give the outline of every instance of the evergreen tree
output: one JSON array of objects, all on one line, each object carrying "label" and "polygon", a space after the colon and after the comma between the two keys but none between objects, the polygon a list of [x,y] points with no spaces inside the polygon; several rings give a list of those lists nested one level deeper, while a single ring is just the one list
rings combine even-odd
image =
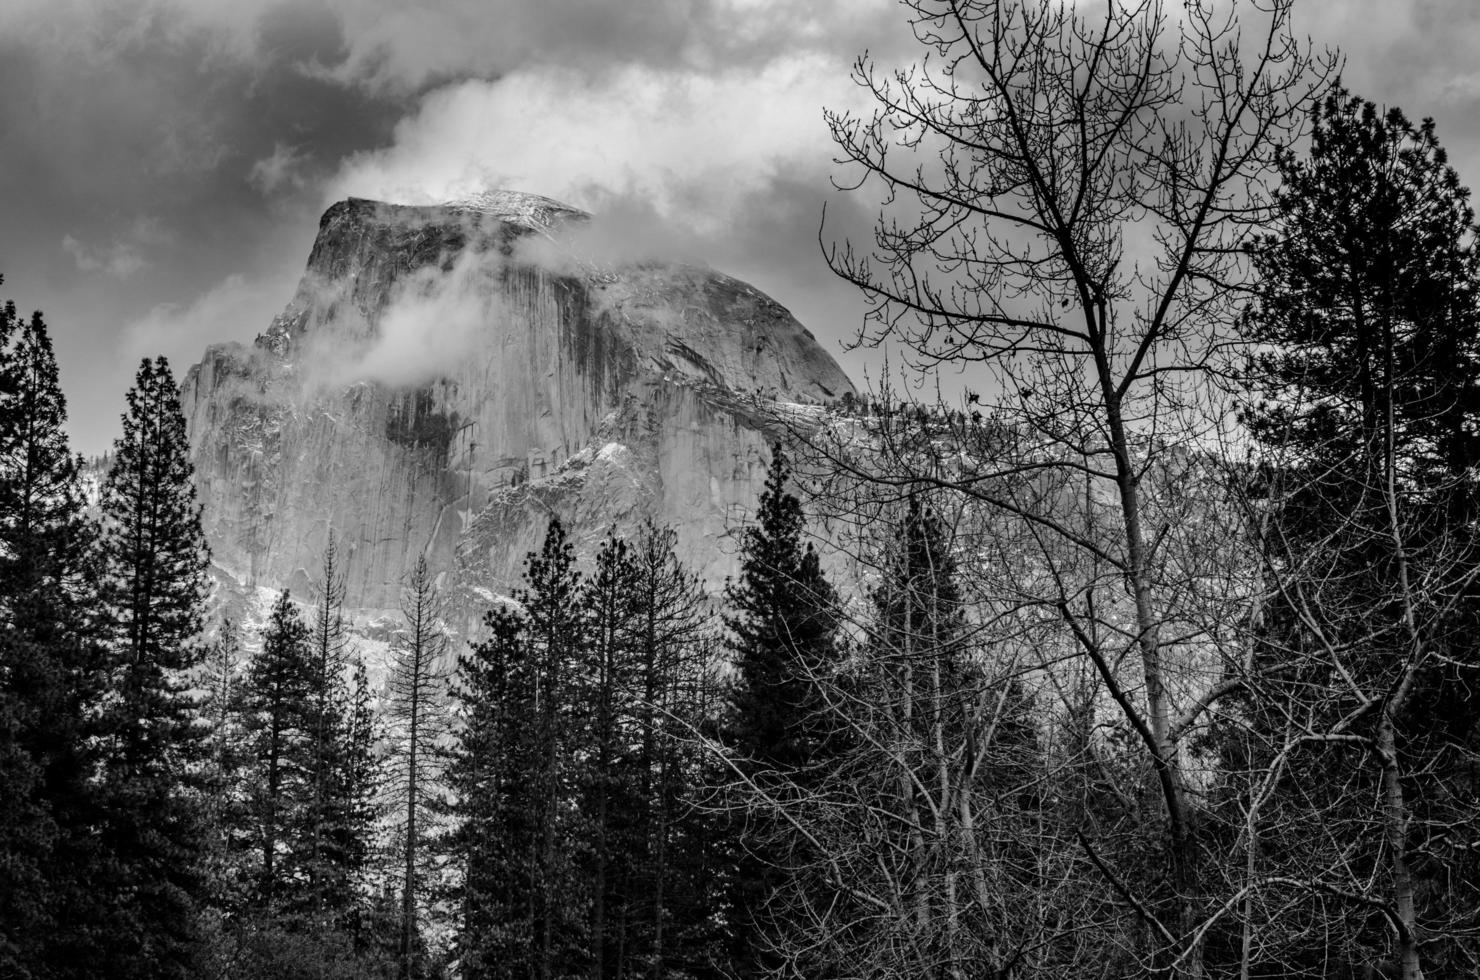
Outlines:
[{"label": "evergreen tree", "polygon": [[105,623],[110,694],[102,714],[103,752],[99,785],[107,821],[100,840],[113,865],[109,878],[95,883],[98,950],[90,966],[117,978],[186,976],[197,945],[197,914],[205,887],[204,860],[208,838],[203,819],[202,780],[205,730],[190,677],[206,651],[200,639],[208,561],[177,387],[164,358],[141,363],[102,493],[100,604]]},{"label": "evergreen tree", "polygon": [[240,735],[237,725],[237,709],[240,682],[241,638],[239,625],[229,617],[223,617],[218,627],[216,640],[210,645],[205,662],[207,697],[203,707],[212,735],[211,751],[217,784],[223,785],[232,783]]},{"label": "evergreen tree", "polygon": [[67,947],[77,925],[68,918],[72,903],[89,887],[90,865],[96,858],[90,849],[90,716],[97,703],[100,680],[86,618],[91,571],[88,554],[91,539],[78,482],[79,459],[70,453],[64,427],[66,411],[47,327],[40,312],[23,321],[12,302],[0,304],[0,787],[0,964],[0,975],[22,975],[50,964],[66,974]]},{"label": "evergreen tree", "polygon": [[766,769],[806,780],[809,769],[824,760],[831,733],[814,679],[831,671],[837,658],[836,635],[839,621],[836,594],[822,573],[819,556],[810,542],[803,544],[804,519],[799,499],[786,488],[792,471],[783,447],[773,446],[773,458],[754,523],[745,528],[742,539],[740,579],[730,582],[725,594],[732,612],[725,618],[738,677],[732,696],[735,717],[731,727],[731,743],[741,755]]},{"label": "evergreen tree", "polygon": [[366,934],[363,925],[366,910],[363,888],[371,868],[373,836],[381,811],[378,801],[383,782],[383,773],[377,749],[381,736],[381,726],[365,663],[357,657],[351,663],[351,682],[348,708],[344,721],[344,731],[334,776],[333,813],[336,819],[328,834],[336,877],[329,879],[335,890],[326,895],[331,911],[340,911],[343,922],[351,927],[356,939],[363,945],[373,938]]},{"label": "evergreen tree", "polygon": [[461,659],[457,691],[463,722],[448,774],[459,824],[450,839],[450,850],[461,868],[459,950],[467,976],[496,978],[551,978],[587,974],[592,966],[588,943],[591,889],[581,879],[577,850],[589,833],[580,809],[584,750],[582,727],[590,717],[576,693],[590,688],[582,667],[586,622],[580,603],[582,584],[562,524],[553,518],[540,551],[526,556],[525,586],[515,591],[511,607],[492,611],[484,618],[488,636]]},{"label": "evergreen tree", "polygon": [[285,590],[274,605],[259,654],[252,660],[242,687],[241,710],[244,739],[253,762],[247,769],[245,784],[250,847],[258,856],[254,871],[255,891],[260,904],[271,916],[300,903],[307,884],[294,874],[294,856],[305,850],[312,795],[314,733],[313,698],[315,678],[308,632]]},{"label": "evergreen tree", "polygon": [[[730,695],[731,717],[726,737],[748,782],[771,795],[805,792],[820,785],[838,749],[836,728],[829,718],[818,681],[832,671],[837,660],[839,613],[835,593],[823,574],[816,549],[802,542],[804,519],[799,499],[789,491],[790,463],[781,445],[773,446],[773,457],[754,523],[746,527],[742,539],[740,577],[728,586],[730,645],[737,677]],[[768,902],[807,860],[802,842],[790,838],[785,823],[762,810],[745,824],[742,855],[734,875],[729,905],[736,960],[759,972],[780,967],[764,950],[770,937],[789,928],[783,917],[764,912]]]},{"label": "evergreen tree", "polygon": [[574,567],[574,553],[559,519],[552,519],[540,552],[527,557],[524,587],[513,596],[525,611],[534,684],[532,716],[528,719],[537,754],[528,777],[537,838],[533,847],[532,975],[543,980],[585,970],[589,948],[585,931],[589,890],[580,886],[573,857],[564,842],[581,835],[571,806],[575,768],[571,759],[575,750],[579,706],[573,692],[581,679],[577,672],[586,638],[580,605],[581,577]]},{"label": "evergreen tree", "polygon": [[537,682],[525,615],[516,607],[499,607],[484,616],[485,638],[460,657],[455,690],[461,723],[446,774],[457,824],[447,840],[445,849],[462,874],[456,899],[458,909],[457,948],[463,976],[469,980],[510,980],[534,976],[536,921],[542,900],[534,857],[538,853],[540,808],[533,782],[544,750],[534,738]]},{"label": "evergreen tree", "polygon": [[462,724],[447,772],[457,824],[446,845],[462,876],[458,892],[460,964],[468,977],[601,976],[691,977],[716,975],[716,829],[697,805],[702,755],[689,736],[712,708],[703,592],[673,555],[674,534],[646,526],[634,545],[613,537],[603,542],[590,578],[577,576],[562,527],[554,521],[540,553],[528,555],[526,585],[509,605],[485,616],[486,637],[461,659],[456,690]]},{"label": "evergreen tree", "polygon": [[697,807],[702,757],[694,750],[692,733],[706,726],[712,688],[704,592],[674,555],[675,534],[647,523],[632,543],[610,536],[598,550],[592,575],[584,581],[580,599],[586,612],[582,681],[571,693],[586,709],[574,753],[581,764],[585,870],[591,898],[590,941],[593,977],[694,975],[711,968],[716,959],[714,913],[719,904],[712,873],[718,864],[712,824]]},{"label": "evergreen tree", "polygon": [[638,653],[635,706],[639,742],[635,747],[636,789],[644,808],[636,815],[626,909],[629,958],[621,975],[642,975],[651,978],[715,976],[724,956],[716,913],[723,905],[718,873],[725,858],[724,823],[709,811],[707,791],[717,781],[708,769],[714,759],[694,737],[695,732],[712,733],[718,697],[708,599],[696,577],[682,567],[675,552],[676,533],[647,523],[642,527],[632,549],[635,601],[640,616],[635,643]]},{"label": "evergreen tree", "polygon": [[1461,514],[1471,511],[1476,486],[1468,471],[1480,458],[1480,431],[1472,424],[1480,409],[1480,344],[1476,340],[1478,257],[1473,247],[1474,213],[1429,119],[1415,128],[1396,107],[1385,112],[1338,87],[1326,98],[1316,119],[1309,160],[1283,157],[1278,232],[1262,241],[1254,253],[1263,280],[1260,300],[1243,322],[1246,337],[1260,345],[1253,376],[1258,399],[1244,418],[1263,443],[1303,470],[1305,480],[1326,511],[1315,519],[1331,526],[1356,514],[1362,521],[1384,520],[1376,494],[1389,453],[1406,492],[1418,499],[1441,497]]},{"label": "evergreen tree", "polygon": [[242,857],[248,846],[250,828],[242,792],[246,784],[242,774],[250,759],[242,716],[241,640],[239,627],[231,618],[225,616],[219,624],[217,636],[210,646],[204,666],[207,697],[202,709],[210,729],[209,761],[206,766],[210,813],[208,822],[214,831],[215,843],[212,855],[215,901],[222,911],[235,914],[248,896]]},{"label": "evergreen tree", "polygon": [[956,579],[956,563],[936,516],[922,507],[918,496],[911,494],[907,500],[905,517],[897,543],[888,550],[882,583],[873,591],[874,618],[868,641],[869,666],[894,675],[889,686],[904,697],[898,706],[905,728],[919,732],[934,724],[940,711],[958,714],[974,690],[980,671],[970,662],[964,607]]},{"label": "evergreen tree", "polygon": [[[378,813],[379,770],[374,750],[378,729],[374,703],[363,663],[352,664],[352,682],[343,699],[342,716],[334,720],[336,736],[334,765],[325,795],[315,785],[318,664],[311,628],[295,615],[287,597],[280,597],[264,638],[264,646],[237,689],[232,726],[239,733],[237,755],[249,757],[235,767],[232,797],[239,802],[227,810],[228,836],[234,842],[236,875],[253,883],[251,900],[229,905],[223,948],[213,952],[224,963],[235,963],[244,976],[318,977],[323,976],[396,976],[400,967],[397,946],[398,917],[377,921],[375,905],[360,889],[366,882],[371,838]],[[271,882],[264,881],[264,839],[276,832]],[[336,823],[327,830],[315,817],[327,811],[336,815]],[[314,851],[316,833],[331,846]]]},{"label": "evergreen tree", "polygon": [[[1475,572],[1480,555],[1471,526],[1480,498],[1480,334],[1473,210],[1435,135],[1432,119],[1415,127],[1396,109],[1384,112],[1338,88],[1319,107],[1309,159],[1284,158],[1278,232],[1262,242],[1255,256],[1264,281],[1261,298],[1243,322],[1246,336],[1259,345],[1246,421],[1266,454],[1279,589],[1266,617],[1261,662],[1274,676],[1244,700],[1252,731],[1223,747],[1237,768],[1259,773],[1278,762],[1290,776],[1263,803],[1264,816],[1306,841],[1340,829],[1340,864],[1405,920],[1437,929],[1454,908],[1474,905],[1475,860],[1442,844],[1453,826],[1477,818],[1468,763],[1476,734],[1475,658],[1469,639],[1480,624]],[[1355,961],[1389,948],[1388,923],[1373,916],[1351,916],[1333,924],[1319,907],[1279,912],[1284,939],[1298,949],[1306,933],[1330,929],[1331,945]],[[1405,925],[1389,950],[1409,977],[1420,972],[1419,941]],[[1471,955],[1448,943],[1430,942],[1421,958],[1453,970]],[[1268,844],[1252,860],[1296,865],[1312,857],[1306,848],[1284,850]],[[1280,753],[1308,731],[1340,736],[1296,752]],[[1341,738],[1369,743],[1370,754]]]},{"label": "evergreen tree", "polygon": [[581,806],[585,817],[586,859],[591,898],[590,947],[593,980],[622,974],[624,950],[629,949],[629,911],[626,907],[634,872],[633,838],[641,824],[643,805],[635,750],[642,738],[636,727],[637,678],[641,665],[639,630],[645,612],[639,604],[638,569],[628,544],[612,535],[598,549],[593,574],[584,581],[578,600],[586,616],[579,677],[585,690],[572,690],[574,706],[584,707],[584,723],[574,735],[585,761],[581,771]]},{"label": "evergreen tree", "polygon": [[343,923],[352,918],[357,899],[355,883],[368,855],[368,836],[373,816],[367,807],[368,780],[373,781],[368,691],[350,688],[345,675],[350,669],[343,609],[344,579],[332,531],[324,553],[322,574],[316,586],[316,602],[310,637],[312,684],[308,709],[311,744],[308,762],[311,794],[307,804],[305,848],[301,857],[302,872],[309,884],[309,911],[321,921],[325,916]]},{"label": "evergreen tree", "polygon": [[433,792],[438,776],[435,765],[438,741],[445,731],[445,677],[441,671],[446,649],[441,598],[424,556],[415,564],[403,593],[402,613],[407,624],[390,672],[388,713],[394,747],[391,790],[395,797],[395,805],[404,818],[400,828],[399,852],[401,877],[398,956],[401,980],[408,980],[422,974],[421,913],[422,866],[428,854],[422,844],[430,833],[425,820],[434,803]]}]

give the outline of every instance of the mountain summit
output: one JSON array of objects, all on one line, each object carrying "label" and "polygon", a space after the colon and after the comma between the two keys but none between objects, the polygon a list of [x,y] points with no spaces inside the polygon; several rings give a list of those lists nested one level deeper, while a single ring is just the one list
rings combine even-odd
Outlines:
[{"label": "mountain summit", "polygon": [[183,393],[207,533],[219,567],[243,583],[302,589],[314,576],[331,530],[347,559],[350,606],[394,607],[404,574],[420,554],[477,593],[506,591],[520,576],[522,555],[536,547],[551,514],[565,520],[579,546],[651,518],[678,530],[680,556],[713,585],[734,567],[726,530],[753,504],[766,468],[765,404],[823,404],[855,390],[838,365],[787,311],[753,287],[709,269],[647,262],[596,266],[565,245],[565,232],[587,221],[585,213],[537,195],[494,192],[439,206],[411,207],[350,198],[326,210],[297,294],[253,345],[214,344],[184,378]]}]

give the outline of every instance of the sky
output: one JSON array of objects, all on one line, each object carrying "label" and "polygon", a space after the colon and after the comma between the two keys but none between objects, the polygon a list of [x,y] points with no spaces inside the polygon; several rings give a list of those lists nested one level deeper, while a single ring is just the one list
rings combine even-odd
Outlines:
[{"label": "sky", "polygon": [[[868,108],[848,71],[865,49],[883,66],[907,65],[920,54],[902,9],[891,0],[71,0],[0,0],[0,288],[24,310],[44,309],[57,348],[76,450],[102,453],[116,436],[123,395],[142,356],[164,353],[181,376],[211,342],[252,340],[290,300],[324,208],[349,195],[424,204],[497,187],[543,194],[627,223],[634,251],[704,263],[750,282],[790,309],[856,379],[878,371],[877,355],[844,349],[861,324],[864,306],[856,291],[829,274],[817,240],[824,203],[831,235],[861,239],[873,220],[866,200],[833,189],[836,166],[822,110]],[[1470,0],[1298,0],[1296,29],[1344,52],[1346,85],[1366,98],[1435,120],[1463,182],[1480,184],[1480,10]]]}]

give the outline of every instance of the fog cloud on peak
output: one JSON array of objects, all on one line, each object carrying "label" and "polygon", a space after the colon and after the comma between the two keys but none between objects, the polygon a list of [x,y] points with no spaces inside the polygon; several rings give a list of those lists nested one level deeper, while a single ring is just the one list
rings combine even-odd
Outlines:
[{"label": "fog cloud on peak", "polygon": [[496,284],[504,266],[499,252],[466,249],[447,270],[436,264],[423,268],[401,282],[383,310],[377,316],[372,333],[363,347],[346,349],[342,338],[331,336],[320,342],[312,335],[299,360],[309,383],[336,387],[372,381],[394,388],[418,386],[454,373],[469,356],[486,347],[483,334],[509,315]]}]

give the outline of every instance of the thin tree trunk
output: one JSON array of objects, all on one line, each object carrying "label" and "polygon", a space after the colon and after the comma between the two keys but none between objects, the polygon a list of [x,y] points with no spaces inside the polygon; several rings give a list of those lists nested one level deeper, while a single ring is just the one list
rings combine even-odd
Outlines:
[{"label": "thin tree trunk", "polygon": [[[418,750],[420,711],[420,671],[422,651],[418,649],[414,654],[418,675],[412,682],[409,737],[407,819],[404,861],[405,880],[403,889],[401,933],[402,980],[410,980],[413,974],[412,959],[415,928],[415,875],[417,848],[417,825]],[[417,642],[422,641],[418,634]]]},{"label": "thin tree trunk", "polygon": [[268,810],[263,842],[263,874],[264,898],[270,910],[276,891],[275,856],[277,833],[277,809],[281,783],[280,746],[281,735],[275,709],[270,736],[268,759]]},{"label": "thin tree trunk", "polygon": [[1394,904],[1397,917],[1401,925],[1396,942],[1396,957],[1400,965],[1402,980],[1424,980],[1419,953],[1419,942],[1414,883],[1408,861],[1407,811],[1398,762],[1395,728],[1391,713],[1385,710],[1378,728],[1377,738],[1379,749],[1383,756],[1383,819],[1390,856],[1389,862],[1393,880]]},{"label": "thin tree trunk", "polygon": [[1404,706],[1412,686],[1414,671],[1423,647],[1415,617],[1407,554],[1400,518],[1396,475],[1395,388],[1392,318],[1390,312],[1383,317],[1384,344],[1385,444],[1384,448],[1385,496],[1402,601],[1402,617],[1409,648],[1408,658],[1399,683],[1384,705],[1376,734],[1383,767],[1384,826],[1388,844],[1396,910],[1401,926],[1397,940],[1397,955],[1403,980],[1424,980],[1418,950],[1419,941],[1414,884],[1408,861],[1408,811],[1401,779],[1396,733],[1396,718]]}]

